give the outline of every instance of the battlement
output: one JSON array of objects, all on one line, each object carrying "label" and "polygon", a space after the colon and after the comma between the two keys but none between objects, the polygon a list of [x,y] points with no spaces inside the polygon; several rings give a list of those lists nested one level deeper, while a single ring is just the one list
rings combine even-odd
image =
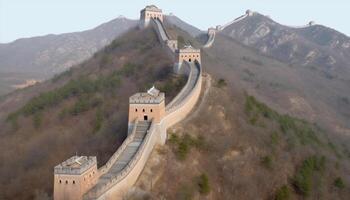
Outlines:
[{"label": "battlement", "polygon": [[153,86],[152,88],[147,91],[147,93],[137,93],[133,95],[129,98],[129,103],[132,104],[158,104],[165,100],[165,94],[161,92],[158,90]]},{"label": "battlement", "polygon": [[149,121],[153,120],[155,123],[159,123],[164,116],[165,114],[165,94],[157,89],[153,86],[153,87],[149,89],[146,93],[137,93],[133,95],[129,98],[129,125],[135,122],[136,121]]},{"label": "battlement", "polygon": [[141,12],[149,11],[162,13],[162,9],[159,9],[157,6],[153,5],[148,5],[143,9],[142,8]]},{"label": "battlement", "polygon": [[92,156],[73,156],[67,160],[56,166],[55,165],[54,172],[56,174],[61,174],[74,175],[78,175],[82,174],[89,169],[94,166],[97,165],[97,161],[96,157]]},{"label": "battlement", "polygon": [[200,49],[196,49],[191,46],[192,45],[188,45],[183,48],[178,50],[178,53],[200,53]]}]

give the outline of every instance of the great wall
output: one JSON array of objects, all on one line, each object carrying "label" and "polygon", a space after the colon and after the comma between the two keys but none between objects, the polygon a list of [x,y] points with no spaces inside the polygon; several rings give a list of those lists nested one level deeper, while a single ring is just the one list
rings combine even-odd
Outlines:
[{"label": "great wall", "polygon": [[[128,136],[122,144],[103,167],[97,168],[97,160],[95,156],[74,156],[58,165],[54,169],[54,200],[79,200],[84,199],[88,200],[97,199],[102,200],[117,199],[121,199],[136,182],[144,167],[152,151],[156,144],[164,145],[167,137],[167,129],[185,118],[192,110],[199,98],[202,86],[202,69],[201,64],[200,49],[196,49],[190,46],[186,46],[182,49],[178,49],[177,40],[171,40],[163,24],[163,15],[162,10],[152,5],[141,10],[140,17],[140,28],[145,28],[151,26],[154,28],[160,41],[163,45],[168,54],[174,58],[174,71],[177,73],[185,73],[188,77],[186,84],[175,98],[165,106],[165,94],[153,87],[144,93],[137,93],[129,98],[129,113]],[[216,30],[209,29],[208,33],[209,39],[203,48],[208,48],[213,44]]]}]

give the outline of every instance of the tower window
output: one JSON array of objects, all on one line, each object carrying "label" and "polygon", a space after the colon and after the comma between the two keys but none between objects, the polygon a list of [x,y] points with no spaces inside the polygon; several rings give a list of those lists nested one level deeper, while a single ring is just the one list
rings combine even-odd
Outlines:
[{"label": "tower window", "polygon": [[62,182],[62,180],[59,180],[60,185]]},{"label": "tower window", "polygon": [[150,112],[153,112],[153,109],[150,109]]},{"label": "tower window", "polygon": [[68,180],[67,179],[65,183],[68,184]]},{"label": "tower window", "polygon": [[75,184],[75,181],[73,179],[73,184]]},{"label": "tower window", "polygon": [[135,113],[136,112],[139,110],[135,109]]},{"label": "tower window", "polygon": [[145,109],[143,109],[143,112],[145,112]]}]

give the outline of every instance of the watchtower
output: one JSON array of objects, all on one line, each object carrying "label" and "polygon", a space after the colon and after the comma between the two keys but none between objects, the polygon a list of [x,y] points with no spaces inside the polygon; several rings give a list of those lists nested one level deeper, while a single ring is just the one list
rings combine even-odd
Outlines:
[{"label": "watchtower", "polygon": [[183,61],[192,62],[196,61],[200,63],[201,63],[200,49],[196,49],[194,48],[190,45],[187,45],[189,46],[185,46],[183,49],[179,49],[176,54],[176,56],[178,63],[182,63]]},{"label": "watchtower", "polygon": [[96,184],[98,178],[97,169],[97,162],[96,157],[88,156],[90,157],[84,156],[73,156],[67,160],[62,163],[58,165],[54,168],[54,200],[81,200],[85,192],[86,192]]},{"label": "watchtower", "polygon": [[153,120],[154,123],[159,123],[161,120],[165,115],[165,94],[157,89],[153,86],[153,87],[149,89],[146,93],[137,93],[133,95],[129,98],[129,125],[135,122],[136,120],[141,121],[149,121]]},{"label": "watchtower", "polygon": [[163,21],[163,15],[162,10],[157,7],[154,5],[150,5],[148,6],[147,6],[143,9],[140,12],[140,26],[143,27],[147,27],[151,19],[159,19],[162,23]]}]

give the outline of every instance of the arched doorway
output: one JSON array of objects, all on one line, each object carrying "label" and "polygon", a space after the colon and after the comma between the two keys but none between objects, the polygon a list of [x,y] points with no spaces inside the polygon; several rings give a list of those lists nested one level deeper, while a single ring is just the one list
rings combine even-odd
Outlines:
[{"label": "arched doorway", "polygon": [[192,61],[190,57],[189,60],[190,63]]}]

